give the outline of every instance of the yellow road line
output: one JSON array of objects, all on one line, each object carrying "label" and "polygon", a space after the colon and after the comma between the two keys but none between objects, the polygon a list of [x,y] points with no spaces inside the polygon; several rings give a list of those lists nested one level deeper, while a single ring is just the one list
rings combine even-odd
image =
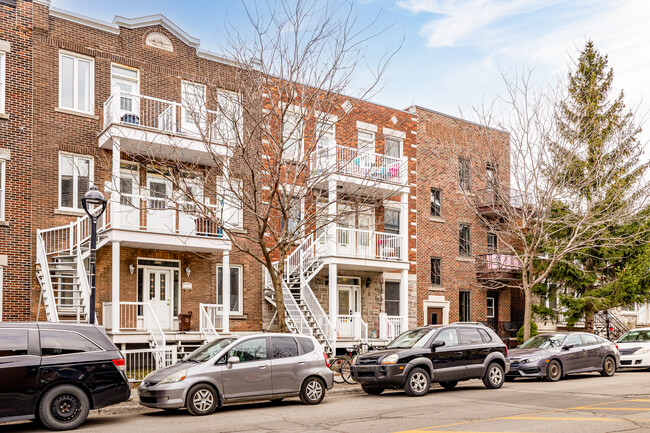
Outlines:
[{"label": "yellow road line", "polygon": [[571,409],[580,410],[603,410],[624,411],[650,411],[650,408],[635,408],[607,407],[598,407],[598,408],[586,406],[581,406],[583,407],[576,407]]},{"label": "yellow road line", "polygon": [[512,420],[556,420],[579,421],[597,421],[612,422],[623,421],[627,419],[606,418],[598,417],[552,417],[530,416],[511,416],[498,418],[495,419]]}]

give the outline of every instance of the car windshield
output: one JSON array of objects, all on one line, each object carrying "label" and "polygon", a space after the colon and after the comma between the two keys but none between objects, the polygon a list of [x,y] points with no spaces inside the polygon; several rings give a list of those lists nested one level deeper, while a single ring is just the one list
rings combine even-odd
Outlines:
[{"label": "car windshield", "polygon": [[564,339],[565,335],[560,334],[558,335],[538,335],[531,338],[522,344],[519,348],[526,349],[545,349],[559,347]]},{"label": "car windshield", "polygon": [[650,330],[632,330],[624,334],[617,342],[623,343],[630,342],[650,342]]},{"label": "car windshield", "polygon": [[386,346],[387,349],[408,348],[412,348],[423,347],[426,343],[432,333],[437,329],[423,328],[408,331],[403,333],[396,338],[392,341]]},{"label": "car windshield", "polygon": [[183,362],[203,362],[208,361],[230,344],[236,340],[236,338],[219,338],[221,339],[216,339],[207,344],[204,345],[186,356],[183,360]]}]

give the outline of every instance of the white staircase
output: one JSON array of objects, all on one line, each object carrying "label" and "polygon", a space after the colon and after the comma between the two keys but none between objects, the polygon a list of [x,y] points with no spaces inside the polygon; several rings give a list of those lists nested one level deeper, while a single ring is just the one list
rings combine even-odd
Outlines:
[{"label": "white staircase", "polygon": [[[326,234],[324,233],[317,237],[312,235],[306,239],[285,259],[285,272],[282,284],[285,312],[285,322],[289,330],[294,333],[313,335],[321,344],[329,355],[334,355],[335,333],[334,327],[315,296],[309,283],[323,267],[323,258],[326,246],[325,239]],[[276,306],[274,289],[268,273],[266,271],[264,292],[266,300],[274,306]],[[273,264],[277,267],[277,261]]]}]

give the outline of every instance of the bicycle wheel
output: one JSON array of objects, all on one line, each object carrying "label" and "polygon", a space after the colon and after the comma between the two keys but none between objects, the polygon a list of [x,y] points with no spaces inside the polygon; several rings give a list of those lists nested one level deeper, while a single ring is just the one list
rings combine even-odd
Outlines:
[{"label": "bicycle wheel", "polygon": [[349,383],[350,384],[356,384],[356,381],[351,373],[351,364],[350,360],[345,360],[341,367],[341,376],[345,382]]},{"label": "bicycle wheel", "polygon": [[343,364],[346,362],[346,358],[338,357],[330,360],[330,368],[334,374],[333,377],[335,383],[344,383],[345,381],[341,373]]}]

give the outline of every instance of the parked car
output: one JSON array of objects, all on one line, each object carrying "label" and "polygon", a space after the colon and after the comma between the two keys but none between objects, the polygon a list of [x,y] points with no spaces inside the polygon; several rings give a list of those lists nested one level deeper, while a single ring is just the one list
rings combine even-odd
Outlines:
[{"label": "parked car", "polygon": [[359,382],[366,393],[373,395],[381,394],[385,389],[404,389],[406,393],[412,396],[422,396],[428,393],[431,382],[438,382],[446,389],[452,389],[461,381],[481,377],[485,386],[491,389],[500,388],[509,369],[509,363],[506,345],[501,340],[491,329],[480,324],[458,324],[421,327],[404,332],[388,344],[385,349],[357,356],[354,360],[351,368],[354,378]]},{"label": "parked car", "polygon": [[126,401],[130,396],[130,387],[124,371],[124,358],[107,336],[102,327],[84,324],[42,323],[5,323],[0,323],[0,421],[35,420],[52,430],[66,430],[76,428],[86,420],[90,409],[100,408]]},{"label": "parked car", "polygon": [[557,332],[540,334],[531,338],[510,352],[511,367],[506,379],[511,380],[520,377],[542,377],[549,381],[557,381],[569,374],[599,371],[602,376],[614,376],[620,360],[619,352],[615,344],[601,337],[592,334],[579,332]]},{"label": "parked car", "polygon": [[180,362],[149,374],[138,388],[141,405],[154,408],[169,409],[187,408],[188,412],[194,415],[207,415],[225,403],[247,400],[268,399],[278,401],[284,398],[299,396],[303,403],[311,405],[320,403],[329,389],[333,387],[333,374],[329,368],[327,356],[316,339],[310,336],[265,333],[236,337],[217,338],[188,355]]},{"label": "parked car", "polygon": [[623,368],[631,367],[636,368],[650,368],[650,328],[633,329],[625,333],[616,343],[620,353],[620,367]]}]

